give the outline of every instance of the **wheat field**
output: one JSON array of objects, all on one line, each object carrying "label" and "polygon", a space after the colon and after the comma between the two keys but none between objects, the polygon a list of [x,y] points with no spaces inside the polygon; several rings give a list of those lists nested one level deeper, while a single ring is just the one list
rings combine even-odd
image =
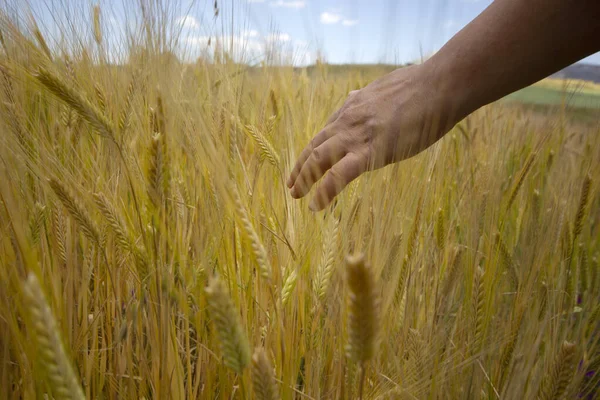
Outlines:
[{"label": "wheat field", "polygon": [[102,9],[89,7],[93,22],[88,37],[57,44],[43,35],[33,19],[21,20],[4,10],[0,26],[0,398],[117,399],[596,399],[600,374],[600,157],[600,111],[583,120],[573,117],[566,102],[542,112],[500,102],[484,107],[462,121],[441,141],[414,158],[362,176],[340,195],[336,203],[321,214],[308,211],[308,200],[292,201],[284,182],[300,150],[353,91],[376,79],[379,70],[355,68],[335,73],[325,62],[309,68],[265,62],[250,66],[230,58],[225,48],[213,48],[211,62],[180,62],[170,54],[163,32],[169,17],[152,8],[141,14],[139,37],[131,37],[129,61],[118,66],[106,60],[101,23]]}]

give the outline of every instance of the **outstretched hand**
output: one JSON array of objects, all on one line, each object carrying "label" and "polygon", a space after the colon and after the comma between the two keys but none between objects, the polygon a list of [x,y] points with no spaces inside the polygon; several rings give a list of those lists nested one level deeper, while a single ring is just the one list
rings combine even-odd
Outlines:
[{"label": "outstretched hand", "polygon": [[322,211],[352,181],[366,171],[377,169],[413,156],[431,145],[446,133],[457,122],[441,91],[437,88],[424,64],[399,69],[373,82],[364,88],[350,93],[343,106],[329,118],[325,126],[302,151],[287,181],[292,197],[301,198],[308,194],[314,184],[325,176],[315,192],[309,206],[312,211]]}]

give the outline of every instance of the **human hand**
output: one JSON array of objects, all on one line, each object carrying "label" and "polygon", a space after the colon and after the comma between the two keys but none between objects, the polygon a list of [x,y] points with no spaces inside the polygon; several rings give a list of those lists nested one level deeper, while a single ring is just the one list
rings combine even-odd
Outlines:
[{"label": "human hand", "polygon": [[314,212],[324,209],[349,183],[368,170],[374,170],[410,157],[424,150],[444,135],[458,120],[451,108],[451,103],[426,66],[422,64],[399,69],[373,82],[361,90],[351,92],[343,106],[329,118],[325,126],[302,151],[286,183],[293,198],[303,198],[318,180],[326,174],[316,191],[309,206]]}]

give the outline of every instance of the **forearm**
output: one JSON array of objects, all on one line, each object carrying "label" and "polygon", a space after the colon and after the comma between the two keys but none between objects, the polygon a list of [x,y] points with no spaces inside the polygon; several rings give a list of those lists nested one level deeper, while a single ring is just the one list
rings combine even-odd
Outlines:
[{"label": "forearm", "polygon": [[480,15],[452,38],[442,49],[423,65],[442,93],[452,100],[448,103],[457,121],[482,106],[535,82],[595,52],[600,50],[600,0],[496,0]]}]

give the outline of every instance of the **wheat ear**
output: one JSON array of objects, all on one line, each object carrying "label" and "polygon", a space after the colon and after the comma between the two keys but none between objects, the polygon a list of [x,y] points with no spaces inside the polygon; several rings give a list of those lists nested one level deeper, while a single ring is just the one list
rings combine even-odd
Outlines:
[{"label": "wheat ear", "polygon": [[575,358],[576,345],[567,341],[564,341],[561,346],[559,352],[550,368],[546,373],[543,379],[537,398],[540,400],[548,400],[561,398],[572,378]]},{"label": "wheat ear", "polygon": [[36,23],[34,21],[33,34],[34,36],[38,42],[39,46],[41,47],[43,52],[48,58],[48,59],[52,60],[52,54],[44,37],[43,36]]},{"label": "wheat ear", "polygon": [[281,294],[282,302],[283,307],[285,307],[289,301],[290,297],[296,286],[297,280],[297,273],[295,269],[292,269],[289,274],[285,279]]},{"label": "wheat ear", "polygon": [[506,210],[510,209],[510,208],[516,197],[523,183],[526,176],[530,170],[536,155],[536,153],[532,153],[527,160],[516,181],[511,192],[507,203]]},{"label": "wheat ear", "polygon": [[485,297],[484,274],[484,270],[479,266],[475,272],[475,276],[473,294],[474,323],[473,327],[475,328],[474,335],[473,353],[476,354],[481,350],[483,344],[485,315]]},{"label": "wheat ear", "polygon": [[99,109],[103,113],[105,113],[107,108],[107,102],[106,97],[99,83],[95,82],[94,86],[94,90]]},{"label": "wheat ear", "polygon": [[404,292],[405,284],[408,277],[410,264],[414,255],[417,242],[422,211],[423,203],[423,199],[422,195],[419,199],[413,223],[407,242],[407,249],[401,268],[398,280],[398,284],[396,290],[396,300],[401,299]]},{"label": "wheat ear", "polygon": [[262,348],[257,348],[252,357],[252,379],[255,399],[260,400],[276,400],[280,398],[278,391],[277,383],[275,379],[272,366],[267,357],[265,350]]},{"label": "wheat ear", "polygon": [[150,164],[148,170],[148,193],[152,203],[156,206],[164,205],[168,197],[170,182],[168,167],[166,143],[164,134],[156,132],[152,139],[150,150]]},{"label": "wheat ear", "polygon": [[435,233],[436,243],[441,252],[443,253],[445,246],[445,239],[446,235],[445,224],[445,214],[442,208],[439,208],[437,212],[436,222],[435,229]]},{"label": "wheat ear", "polygon": [[100,16],[101,12],[99,5],[95,5],[93,8],[93,27],[94,39],[99,47],[102,43],[102,38],[101,23],[100,19],[101,15]]},{"label": "wheat ear", "polygon": [[118,121],[118,129],[121,131],[125,129],[129,126],[130,117],[131,113],[131,105],[133,98],[135,87],[135,81],[136,80],[132,79],[129,84],[127,90],[124,103],[122,108],[119,114]]},{"label": "wheat ear", "polygon": [[50,387],[56,398],[65,399],[86,399],[71,364],[65,352],[56,321],[53,316],[36,276],[31,273],[24,283],[23,290],[27,307],[30,315],[31,327],[35,333],[35,339],[40,359],[40,364],[46,371]]},{"label": "wheat ear", "polygon": [[322,301],[324,300],[329,288],[332,275],[335,268],[335,261],[336,255],[339,223],[338,219],[334,217],[331,222],[326,236],[327,240],[323,250],[323,259],[316,275],[315,291],[319,300]]},{"label": "wheat ear", "polygon": [[496,243],[498,247],[503,265],[506,272],[509,277],[511,282],[516,290],[519,285],[519,278],[517,270],[512,256],[506,245],[502,239],[501,235],[498,231],[495,235]]},{"label": "wheat ear", "polygon": [[234,189],[233,191],[236,208],[247,235],[249,236],[254,254],[261,273],[261,276],[266,279],[271,279],[272,271],[271,265],[265,249],[249,218],[245,208],[242,203],[238,192]]},{"label": "wheat ear", "polygon": [[102,136],[110,138],[114,140],[114,130],[110,121],[93,105],[89,101],[47,69],[40,68],[35,75],[36,79],[48,89],[57,97],[72,108],[84,119]]},{"label": "wheat ear", "polygon": [[379,301],[372,269],[366,264],[363,255],[346,257],[347,281],[349,291],[348,300],[348,344],[346,348],[348,358],[362,365],[374,357],[378,345],[379,325]]},{"label": "wheat ear", "polygon": [[91,218],[74,195],[69,192],[70,191],[58,181],[53,178],[50,181],[50,186],[57,196],[63,205],[78,224],[83,233],[92,241],[98,245],[100,242],[100,235],[98,230]]},{"label": "wheat ear", "polygon": [[36,202],[35,208],[35,212],[32,217],[30,221],[30,225],[31,237],[34,244],[36,244],[39,242],[40,234],[42,228],[45,222],[47,213],[46,211],[46,207]]},{"label": "wheat ear", "polygon": [[223,358],[224,364],[239,374],[241,374],[250,360],[250,350],[248,340],[237,311],[224,286],[224,285],[218,277],[212,277],[206,290],[209,311],[215,326],[216,332]]},{"label": "wheat ear", "polygon": [[586,210],[588,203],[591,184],[591,177],[587,174],[582,185],[580,200],[574,226],[573,239],[574,241],[581,234],[583,227],[583,220],[585,216]]},{"label": "wheat ear", "polygon": [[110,228],[115,236],[117,245],[123,250],[132,254],[140,267],[141,267],[144,272],[147,268],[147,261],[142,251],[135,243],[135,241],[127,229],[117,212],[104,195],[100,193],[97,193],[92,196],[101,213],[107,221]]},{"label": "wheat ear", "polygon": [[275,167],[278,168],[279,164],[279,157],[276,152],[274,148],[267,138],[255,127],[251,125],[246,125],[245,127],[246,131],[259,147],[259,155],[261,161],[266,160]]}]

